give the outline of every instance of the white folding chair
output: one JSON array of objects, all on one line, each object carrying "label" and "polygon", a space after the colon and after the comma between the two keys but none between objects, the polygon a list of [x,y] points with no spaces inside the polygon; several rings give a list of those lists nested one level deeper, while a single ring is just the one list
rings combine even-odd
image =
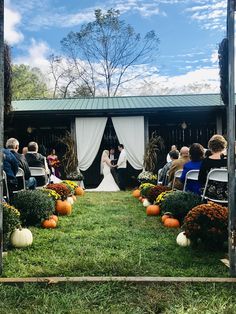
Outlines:
[{"label": "white folding chair", "polygon": [[178,178],[178,180],[181,176],[183,171],[183,169],[179,169],[181,170],[178,170],[175,172],[172,184],[172,190],[174,188],[176,179]]},{"label": "white folding chair", "polygon": [[208,185],[209,181],[222,182],[227,183],[228,181],[228,173],[227,169],[223,168],[214,168],[216,169],[211,169],[208,174],[207,177],[206,183],[204,189],[202,196],[202,200],[205,199],[210,200],[215,202],[224,204],[228,203],[228,200],[220,200],[211,198],[206,195]]},{"label": "white folding chair", "polygon": [[31,174],[31,176],[36,178],[37,182],[37,187],[35,188],[41,188],[47,184],[48,184],[48,176],[46,171],[45,168],[39,167],[29,167]]},{"label": "white folding chair", "polygon": [[22,168],[18,168],[18,173],[17,171],[16,177],[18,181],[18,186],[20,186],[19,183],[21,184],[22,188],[18,189],[19,190],[12,192],[15,193],[16,193],[22,190],[26,190],[25,176],[24,172]]},{"label": "white folding chair", "polygon": [[186,174],[184,184],[183,191],[187,190],[186,189],[187,181],[190,180],[198,181],[199,170],[189,170]]},{"label": "white folding chair", "polygon": [[3,197],[8,203],[9,201],[9,191],[7,181],[7,176],[4,170],[3,171]]},{"label": "white folding chair", "polygon": [[158,171],[157,180],[157,184],[162,184],[162,181],[159,180],[160,176],[160,174],[163,168],[160,168]]}]

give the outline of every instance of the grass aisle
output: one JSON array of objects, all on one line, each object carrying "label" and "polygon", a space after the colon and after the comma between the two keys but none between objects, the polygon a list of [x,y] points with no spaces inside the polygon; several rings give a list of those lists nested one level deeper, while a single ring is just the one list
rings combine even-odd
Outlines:
[{"label": "grass aisle", "polygon": [[178,247],[175,241],[178,230],[164,228],[157,217],[146,217],[145,210],[141,203],[132,197],[130,192],[108,193],[89,193],[78,199],[71,216],[65,217],[60,217],[59,227],[53,230],[49,229],[31,228],[34,236],[33,246],[19,250],[15,249],[10,251],[4,261],[4,271],[3,276],[10,277],[63,276],[104,275],[125,276],[228,276],[228,270],[219,260],[225,256],[223,252],[207,252]]},{"label": "grass aisle", "polygon": [[[156,217],[146,217],[144,207],[130,196],[130,192],[118,193],[88,193],[78,201],[70,217],[61,217],[59,227],[54,230],[45,230],[37,228],[31,228],[34,235],[34,241],[33,246],[23,250],[10,250],[4,261],[4,276],[10,277],[37,276],[70,276],[93,275],[115,275],[212,276],[228,276],[227,270],[219,260],[224,253],[214,253],[195,251],[188,248],[181,248],[176,245],[175,238],[178,231],[165,229]],[[27,284],[16,286],[0,285],[0,313],[49,314],[102,314],[106,313],[125,314],[152,314],[156,313],[175,314],[197,314],[201,313],[214,314],[231,314],[236,313],[236,292],[234,284],[153,284],[146,285],[121,283],[111,283],[95,284],[87,283],[85,284],[60,284],[56,285],[34,284]]]}]

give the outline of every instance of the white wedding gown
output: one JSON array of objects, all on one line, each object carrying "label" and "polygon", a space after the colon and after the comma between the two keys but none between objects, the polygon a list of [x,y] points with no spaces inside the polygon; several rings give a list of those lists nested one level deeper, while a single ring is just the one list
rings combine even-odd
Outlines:
[{"label": "white wedding gown", "polygon": [[107,192],[113,192],[120,191],[120,190],[113,177],[111,173],[110,166],[108,166],[106,162],[103,162],[103,173],[104,177],[102,181],[97,188],[93,189],[86,189],[86,191],[93,191],[98,192],[102,191]]}]

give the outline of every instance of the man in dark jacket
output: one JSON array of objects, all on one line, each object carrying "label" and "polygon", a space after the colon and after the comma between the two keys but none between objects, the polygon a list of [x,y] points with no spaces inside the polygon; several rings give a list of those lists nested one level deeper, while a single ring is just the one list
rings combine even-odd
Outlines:
[{"label": "man in dark jacket", "polygon": [[[28,163],[29,167],[38,167],[43,168],[45,169],[48,176],[50,175],[50,173],[47,162],[46,157],[39,153],[38,152],[38,144],[35,142],[30,142],[28,145],[28,151],[25,156]],[[37,177],[37,182],[39,186],[48,183],[46,182],[45,181],[45,177]]]},{"label": "man in dark jacket", "polygon": [[9,149],[3,149],[3,170],[5,171],[7,178],[7,183],[9,192],[9,196],[11,200],[11,198],[14,190],[17,190],[17,181],[16,174],[18,170],[18,161]]},{"label": "man in dark jacket", "polygon": [[10,150],[11,152],[15,157],[18,160],[19,166],[24,172],[25,179],[26,183],[26,187],[29,189],[35,189],[36,187],[36,179],[33,177],[31,177],[31,174],[28,163],[24,155],[18,153],[19,148],[19,144],[18,140],[14,138],[11,138],[7,140],[6,144],[6,148]]},{"label": "man in dark jacket", "polygon": [[29,167],[38,167],[45,168],[45,157],[39,153],[38,152],[38,144],[35,142],[30,142],[28,145],[28,151],[25,156],[28,163]]}]

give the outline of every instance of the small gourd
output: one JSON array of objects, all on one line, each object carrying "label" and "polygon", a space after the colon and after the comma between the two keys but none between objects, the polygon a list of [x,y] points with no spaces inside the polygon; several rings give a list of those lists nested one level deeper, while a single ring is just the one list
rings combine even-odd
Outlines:
[{"label": "small gourd", "polygon": [[173,228],[178,228],[180,227],[180,223],[179,223],[178,219],[172,218],[166,218],[164,222],[164,226],[166,227]]},{"label": "small gourd", "polygon": [[68,196],[66,200],[72,205],[73,205],[74,201],[72,196],[69,196],[69,198]]},{"label": "small gourd", "polygon": [[147,207],[152,204],[146,199],[144,199],[143,204],[144,207]]},{"label": "small gourd", "polygon": [[160,214],[160,209],[159,205],[149,205],[146,209],[146,214],[149,216],[156,216]]},{"label": "small gourd", "polygon": [[18,228],[20,229],[16,229],[12,232],[10,237],[10,241],[12,245],[13,246],[17,248],[23,248],[29,246],[33,243],[33,237],[32,233],[29,229],[25,228]]},{"label": "small gourd", "polygon": [[48,229],[52,229],[56,228],[57,224],[55,220],[52,218],[48,218],[50,219],[46,219],[42,221],[42,227]]},{"label": "small gourd", "polygon": [[70,203],[65,200],[57,200],[56,203],[56,212],[60,215],[70,215],[72,210],[72,207]]},{"label": "small gourd", "polygon": [[76,187],[75,191],[75,195],[79,196],[83,196],[85,194],[84,190],[80,187]]},{"label": "small gourd", "polygon": [[179,233],[176,239],[176,241],[179,246],[186,247],[190,245],[190,239],[187,238],[185,234],[185,232],[180,232],[182,233]]},{"label": "small gourd", "polygon": [[133,191],[132,194],[135,198],[139,198],[140,196],[140,191],[141,190],[137,189]]}]

